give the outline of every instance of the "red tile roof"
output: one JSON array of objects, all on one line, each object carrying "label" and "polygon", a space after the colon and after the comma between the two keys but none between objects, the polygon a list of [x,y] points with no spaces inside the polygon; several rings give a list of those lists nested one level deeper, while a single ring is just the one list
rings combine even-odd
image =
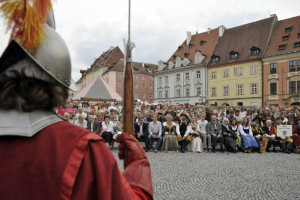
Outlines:
[{"label": "red tile roof", "polygon": [[[132,62],[133,69],[133,73],[136,74],[151,74],[157,71],[158,66],[153,64],[142,63],[136,62]],[[119,61],[112,66],[108,68],[109,69],[102,74],[105,74],[111,71],[124,71],[124,59],[120,59]]]},{"label": "red tile roof", "polygon": [[[300,51],[300,47],[296,47],[295,49],[294,45],[295,43],[300,42],[300,16],[295,17],[283,20],[277,22],[275,29],[272,35],[271,40],[268,47],[266,52],[266,56],[274,55],[278,54],[282,54],[295,51]],[[279,48],[277,48],[281,45],[286,45],[284,49],[285,50],[279,50]],[[285,32],[285,29],[291,27],[291,31],[289,32]],[[287,40],[283,41],[283,36],[287,36]]]},{"label": "red tile roof", "polygon": [[[201,54],[206,56],[206,57],[203,61],[204,63],[208,62],[211,56],[218,41],[219,37],[219,28],[215,28],[208,33],[207,31],[193,35],[192,34],[191,40],[189,44],[193,44],[194,45],[191,49],[185,40],[181,45],[180,44],[181,49],[178,48],[172,55],[167,62],[173,61],[174,65],[175,63],[175,58],[172,56],[178,56],[182,59],[186,58],[185,57],[185,53],[186,53],[190,54],[186,57],[192,62],[189,64],[194,64],[195,60],[195,54],[198,49],[201,53]],[[206,42],[202,45],[199,43],[202,41]]]},{"label": "red tile roof", "polygon": [[91,66],[91,70],[97,69],[103,67],[109,67],[111,66],[121,59],[125,58],[123,53],[118,46],[116,47],[112,47],[101,55],[101,56],[97,58],[93,64]]},{"label": "red tile roof", "polygon": [[[215,64],[210,61],[209,66],[214,66],[222,64],[234,63],[244,61],[261,58],[264,53],[269,39],[271,35],[272,28],[277,19],[276,15],[272,17],[258,21],[236,27],[225,30],[223,37],[219,41],[214,51],[213,55],[219,57],[219,59]],[[261,49],[257,56],[251,56],[251,48],[254,47]],[[237,52],[238,54],[237,59],[230,59],[230,52]]]}]

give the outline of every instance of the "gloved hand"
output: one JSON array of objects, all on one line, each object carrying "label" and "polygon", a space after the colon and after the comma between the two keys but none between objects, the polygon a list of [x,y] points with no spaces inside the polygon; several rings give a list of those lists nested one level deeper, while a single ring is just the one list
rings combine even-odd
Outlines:
[{"label": "gloved hand", "polygon": [[124,176],[130,185],[141,188],[145,192],[153,199],[153,189],[152,184],[150,164],[147,158],[147,156],[144,150],[136,139],[132,136],[124,132],[117,138],[117,142],[120,143],[119,148],[119,158],[124,160]]}]

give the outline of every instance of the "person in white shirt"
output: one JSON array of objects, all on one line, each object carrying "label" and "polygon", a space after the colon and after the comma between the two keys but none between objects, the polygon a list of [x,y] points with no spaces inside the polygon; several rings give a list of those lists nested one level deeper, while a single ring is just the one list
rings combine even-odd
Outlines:
[{"label": "person in white shirt", "polygon": [[112,143],[113,134],[114,124],[112,121],[111,122],[109,116],[105,116],[104,119],[104,121],[102,123],[102,131],[101,135],[102,137],[105,141],[105,142],[109,144],[110,147]]},{"label": "person in white shirt", "polygon": [[209,133],[208,135],[206,131],[206,127],[208,123],[207,119],[206,121],[205,119],[206,117],[206,113],[203,112],[201,115],[201,117],[199,121],[198,119],[198,124],[200,135],[202,139],[203,143],[203,151],[206,152],[208,151],[211,152],[211,147],[212,149],[211,142],[211,136]]},{"label": "person in white shirt", "polygon": [[[154,150],[154,152],[158,152],[156,151],[159,150],[162,142],[162,126],[161,122],[157,121],[157,116],[155,113],[153,116],[153,121],[149,123],[148,128],[149,135],[148,136],[149,141],[150,145],[150,149]],[[153,144],[152,146],[153,140],[155,140],[157,141],[155,149],[153,149]]]},{"label": "person in white shirt", "polygon": [[83,128],[87,128],[87,121],[85,120],[83,115],[78,115],[78,120],[74,122],[74,126],[75,125],[79,126]]},{"label": "person in white shirt", "polygon": [[87,117],[87,115],[84,111],[83,113],[83,108],[81,107],[78,108],[78,114],[77,112],[76,116],[78,119],[80,114],[81,115],[84,117],[85,120]]}]

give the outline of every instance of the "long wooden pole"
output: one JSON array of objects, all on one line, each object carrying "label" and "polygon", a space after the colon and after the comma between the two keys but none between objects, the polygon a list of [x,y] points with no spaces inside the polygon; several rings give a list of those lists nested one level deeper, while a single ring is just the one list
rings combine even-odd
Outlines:
[{"label": "long wooden pole", "polygon": [[130,25],[131,5],[131,0],[129,0],[129,9],[128,30],[128,39],[126,47],[125,57],[126,65],[125,63],[124,78],[124,83],[123,104],[123,131],[126,132],[131,135],[134,135],[133,124],[133,106],[134,108],[133,99],[133,78],[132,67],[131,60],[132,62],[131,52],[132,48],[131,44],[130,31]]}]

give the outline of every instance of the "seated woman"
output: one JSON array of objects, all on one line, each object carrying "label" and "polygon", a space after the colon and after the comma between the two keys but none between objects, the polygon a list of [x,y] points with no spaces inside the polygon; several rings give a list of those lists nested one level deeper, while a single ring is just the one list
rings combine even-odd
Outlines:
[{"label": "seated woman", "polygon": [[181,137],[180,134],[178,125],[176,125],[176,123],[172,121],[173,119],[172,115],[169,114],[165,117],[167,121],[163,123],[163,130],[162,132],[164,133],[162,149],[166,152],[174,151],[178,151],[179,146],[178,145],[177,137]]},{"label": "seated woman", "polygon": [[192,140],[190,145],[192,153],[193,152],[201,153],[203,151],[202,142],[200,135],[200,132],[196,117],[194,115],[191,119],[191,123],[192,131],[191,129]]},{"label": "seated woman", "polygon": [[255,148],[259,153],[259,148],[258,144],[256,140],[253,136],[253,135],[252,129],[249,123],[249,119],[248,117],[244,117],[241,124],[239,125],[238,130],[240,135],[241,135],[245,150],[246,153],[248,153],[254,150]]},{"label": "seated woman", "polygon": [[112,121],[111,122],[109,116],[105,116],[104,119],[104,121],[102,123],[102,130],[101,134],[102,138],[106,141],[105,142],[109,144],[110,147],[112,143],[112,141],[114,125]]},{"label": "seated woman", "polygon": [[239,149],[241,149],[241,145],[242,141],[241,137],[238,131],[238,126],[237,121],[234,117],[231,121],[230,126],[231,127],[229,127],[232,132],[236,135],[236,147]]},{"label": "seated woman", "polygon": [[236,153],[237,151],[236,143],[237,137],[235,132],[231,130],[229,123],[229,120],[226,118],[223,119],[222,128],[222,132],[225,142],[225,147],[227,151],[232,151],[230,152]]}]

